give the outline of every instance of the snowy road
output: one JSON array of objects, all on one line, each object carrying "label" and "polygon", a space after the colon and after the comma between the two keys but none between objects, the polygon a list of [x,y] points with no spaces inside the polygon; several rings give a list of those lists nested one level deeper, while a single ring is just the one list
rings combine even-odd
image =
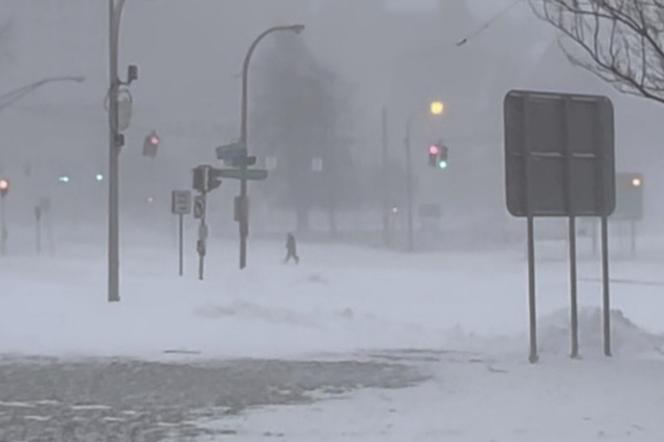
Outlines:
[{"label": "snowy road", "polygon": [[242,360],[218,362],[178,364],[154,363],[124,360],[95,360],[68,362],[40,358],[20,361],[6,359],[0,362],[0,442],[44,440],[68,442],[109,441],[150,441],[167,440],[182,441],[201,434],[224,435],[229,431],[202,428],[199,421],[226,418],[256,406],[279,405],[310,402],[314,396],[338,395],[359,388],[376,388],[389,389],[403,387],[422,380],[423,376],[403,365],[382,362]]}]

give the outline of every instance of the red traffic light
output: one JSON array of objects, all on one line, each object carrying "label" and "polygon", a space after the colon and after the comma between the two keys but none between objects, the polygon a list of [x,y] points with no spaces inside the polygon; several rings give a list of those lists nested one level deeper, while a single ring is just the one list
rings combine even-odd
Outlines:
[{"label": "red traffic light", "polygon": [[440,147],[437,145],[431,145],[429,148],[429,154],[432,155],[438,155],[440,152]]},{"label": "red traffic light", "polygon": [[146,136],[143,147],[143,155],[147,157],[154,158],[156,157],[158,149],[160,143],[160,139],[155,130]]},{"label": "red traffic light", "polygon": [[1,196],[5,196],[8,193],[10,185],[9,181],[6,179],[0,179],[0,194]]}]

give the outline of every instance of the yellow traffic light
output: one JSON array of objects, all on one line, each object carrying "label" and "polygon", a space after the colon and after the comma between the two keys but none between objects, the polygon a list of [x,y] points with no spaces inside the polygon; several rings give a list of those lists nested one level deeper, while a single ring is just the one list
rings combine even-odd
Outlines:
[{"label": "yellow traffic light", "polygon": [[439,116],[443,114],[445,110],[445,104],[441,101],[432,101],[430,105],[430,113],[435,116]]}]

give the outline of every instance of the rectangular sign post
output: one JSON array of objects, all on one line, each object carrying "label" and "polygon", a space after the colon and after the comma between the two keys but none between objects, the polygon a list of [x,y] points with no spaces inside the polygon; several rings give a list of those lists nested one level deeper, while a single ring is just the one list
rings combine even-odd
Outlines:
[{"label": "rectangular sign post", "polygon": [[183,276],[184,272],[183,253],[183,235],[184,223],[183,219],[185,214],[191,213],[191,191],[172,191],[172,213],[179,216],[179,275]]},{"label": "rectangular sign post", "polygon": [[614,120],[612,103],[607,97],[523,91],[511,91],[504,99],[506,184],[507,209],[514,217],[527,217],[528,229],[530,351],[530,363],[537,362],[534,224],[534,217],[567,217],[569,230],[570,288],[571,312],[570,318],[571,338],[571,357],[579,357],[578,332],[576,241],[576,216],[593,216],[602,218],[604,335],[605,355],[610,356],[610,325],[608,263],[608,241],[606,233],[606,219],[615,209]]},{"label": "rectangular sign post", "polygon": [[199,279],[204,280],[204,258],[206,253],[207,226],[205,221],[206,213],[206,193],[202,192],[194,198],[194,205],[193,212],[194,218],[200,220],[199,231],[196,248],[199,256]]}]

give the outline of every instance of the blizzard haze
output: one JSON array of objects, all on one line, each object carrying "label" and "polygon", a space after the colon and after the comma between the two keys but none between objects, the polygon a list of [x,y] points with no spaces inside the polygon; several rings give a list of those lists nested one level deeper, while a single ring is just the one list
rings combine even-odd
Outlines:
[{"label": "blizzard haze", "polygon": [[[109,81],[109,2],[100,0],[3,0],[0,17],[0,179],[10,184],[1,201],[0,256],[0,441],[45,440],[264,441],[274,437],[290,441],[346,440],[353,441],[660,441],[662,433],[664,328],[662,291],[664,158],[659,152],[664,101],[626,94],[567,57],[584,55],[574,43],[534,13],[528,0],[125,0],[120,28],[118,70],[124,82],[128,65],[138,65],[138,80],[120,88],[119,97],[132,103],[131,119],[119,157],[119,299],[109,299],[114,236],[109,237],[109,109],[114,108]],[[569,225],[567,217],[535,219],[536,312],[529,318],[526,219],[511,217],[506,208],[504,97],[512,89],[607,96],[614,104],[616,173],[627,173],[644,211],[633,219],[608,218],[610,310],[603,302],[601,238],[598,219],[576,218],[579,357],[570,358],[572,325]],[[206,191],[205,217],[182,216],[183,275],[179,275],[180,218],[171,212],[174,189],[202,195],[194,181],[199,165],[239,175],[243,168],[219,161],[215,148],[240,141],[243,60],[253,40],[269,27],[305,24],[304,32],[276,31],[257,44],[249,66],[246,150],[269,177],[248,183],[248,226],[246,267],[240,270],[240,180],[225,175],[219,187]],[[538,361],[532,357],[530,318],[537,320]],[[611,320],[612,356],[606,357],[606,316]],[[430,115],[431,101],[443,102],[442,116]],[[152,136],[159,142],[153,156],[144,151]]]}]

